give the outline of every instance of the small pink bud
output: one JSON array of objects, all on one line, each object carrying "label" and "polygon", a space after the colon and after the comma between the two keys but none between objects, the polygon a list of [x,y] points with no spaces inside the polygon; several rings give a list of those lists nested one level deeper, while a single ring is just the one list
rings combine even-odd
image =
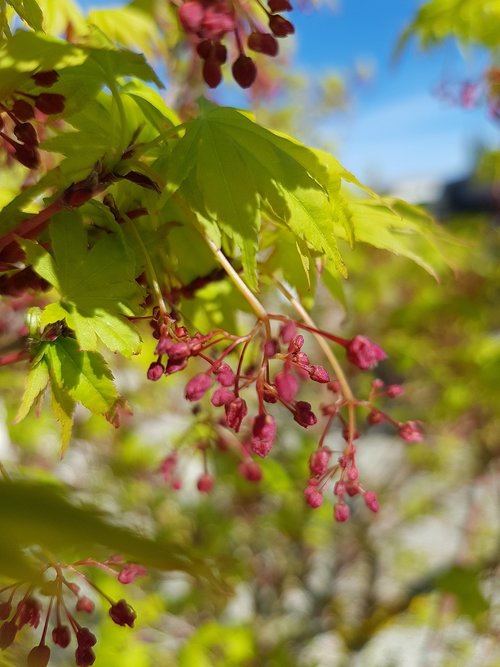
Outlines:
[{"label": "small pink bud", "polygon": [[320,366],[313,366],[310,372],[310,378],[314,381],[320,383],[330,383],[330,378],[328,372],[324,368]]},{"label": "small pink bud", "polygon": [[138,577],[147,575],[147,571],[145,567],[139,564],[131,563],[127,563],[121,570],[118,575],[118,581],[123,584],[128,584],[134,581]]},{"label": "small pink bud", "polygon": [[200,492],[204,493],[208,493],[212,491],[214,484],[214,479],[212,475],[207,472],[199,477],[197,484],[197,488]]},{"label": "small pink bud", "polygon": [[337,381],[339,380],[334,380],[330,382],[329,382],[327,388],[334,393],[340,393],[340,383]]},{"label": "small pink bud", "polygon": [[288,351],[293,354],[297,354],[301,349],[304,344],[304,337],[300,334],[296,336],[290,341]]},{"label": "small pink bud", "polygon": [[418,423],[414,421],[410,421],[399,424],[399,434],[402,439],[408,442],[412,443],[417,442],[421,442],[424,438],[422,430]]},{"label": "small pink bud", "polygon": [[182,5],[179,10],[179,19],[185,32],[196,33],[201,29],[202,22],[204,15],[204,9],[201,3],[197,2],[194,0],[190,0]]},{"label": "small pink bud", "polygon": [[147,378],[152,381],[158,381],[162,376],[165,370],[162,364],[158,362],[154,362],[150,364],[147,373]]},{"label": "small pink bud", "polygon": [[254,453],[261,457],[265,457],[270,451],[274,442],[276,434],[276,424],[274,419],[271,415],[265,414],[259,414],[254,421],[252,432],[251,444],[251,448]]},{"label": "small pink bud", "polygon": [[235,396],[232,390],[231,390],[223,386],[216,389],[211,398],[211,403],[216,407],[220,407],[229,403],[235,399]]},{"label": "small pink bud", "polygon": [[373,369],[379,362],[387,357],[386,353],[381,348],[366,337],[358,335],[348,342],[346,346],[346,351],[348,360],[359,368],[363,370]]},{"label": "small pink bud", "polygon": [[89,613],[89,614],[93,612],[95,607],[94,602],[89,598],[85,596],[81,596],[78,600],[76,604],[76,610],[82,612]]},{"label": "small pink bud", "polygon": [[339,481],[335,483],[334,490],[334,495],[341,497],[345,495],[346,491],[346,485],[343,481]]},{"label": "small pink bud", "polygon": [[312,453],[309,462],[309,467],[312,474],[320,476],[326,472],[329,462],[331,455],[331,450],[325,447],[322,447]]},{"label": "small pink bud", "polygon": [[264,354],[266,358],[271,358],[279,352],[279,342],[275,339],[271,339],[265,341],[264,348]]},{"label": "small pink bud", "polygon": [[376,409],[374,409],[367,415],[367,420],[370,425],[375,425],[384,422],[386,418],[384,414],[380,411]]},{"label": "small pink bud", "polygon": [[242,422],[247,413],[247,405],[244,399],[237,397],[232,401],[225,405],[226,420],[225,421],[227,426],[237,432],[239,431]]},{"label": "small pink bud", "polygon": [[334,517],[337,522],[345,522],[349,519],[350,515],[350,511],[349,506],[344,503],[337,503],[334,507]]},{"label": "small pink bud", "polygon": [[297,328],[294,322],[290,320],[283,324],[280,330],[280,334],[281,339],[284,343],[288,343],[295,337],[297,332]]},{"label": "small pink bud", "polygon": [[254,482],[259,482],[262,478],[262,468],[255,462],[250,460],[241,463],[238,468],[239,472],[243,477],[249,481]]},{"label": "small pink bud", "polygon": [[348,477],[350,481],[354,481],[358,479],[359,475],[359,471],[358,471],[357,467],[353,466],[348,470]]},{"label": "small pink bud", "polygon": [[279,397],[284,401],[288,403],[294,399],[298,391],[299,387],[298,381],[294,375],[286,371],[281,372],[276,374],[275,379],[275,385],[277,389]]},{"label": "small pink bud", "polygon": [[315,486],[307,486],[304,492],[305,501],[310,507],[315,509],[320,507],[323,502],[323,497],[322,495]]},{"label": "small pink bud", "polygon": [[351,497],[352,497],[359,494],[360,492],[359,484],[356,480],[352,482],[348,482],[345,487],[346,489],[347,494]]},{"label": "small pink bud", "polygon": [[403,394],[404,390],[402,386],[397,384],[392,384],[394,385],[389,385],[386,389],[386,395],[391,398],[394,398],[399,396]]},{"label": "small pink bud", "polygon": [[197,401],[201,399],[209,388],[212,386],[212,378],[205,373],[199,373],[192,378],[187,384],[185,390],[185,396],[188,401]]},{"label": "small pink bud", "polygon": [[364,493],[364,501],[366,505],[372,512],[376,513],[379,509],[379,505],[377,497],[374,491],[368,491]]}]

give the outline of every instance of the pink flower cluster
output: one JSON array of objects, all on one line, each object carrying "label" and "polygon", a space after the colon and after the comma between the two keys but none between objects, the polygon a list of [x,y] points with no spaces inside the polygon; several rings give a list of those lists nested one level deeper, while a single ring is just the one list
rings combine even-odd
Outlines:
[{"label": "pink flower cluster", "polygon": [[[310,382],[327,387],[330,399],[319,407],[321,414],[326,420],[317,449],[310,458],[310,477],[305,493],[305,500],[313,509],[322,505],[325,485],[335,478],[334,493],[336,500],[334,514],[336,521],[347,521],[350,511],[347,498],[362,494],[366,505],[373,512],[378,511],[378,501],[374,492],[364,488],[359,480],[354,441],[359,437],[355,424],[358,410],[368,411],[367,426],[385,423],[394,426],[403,440],[410,443],[420,442],[423,438],[421,427],[416,421],[398,422],[379,409],[377,401],[383,398],[397,398],[403,391],[400,385],[385,385],[382,380],[374,380],[368,400],[359,400],[344,392],[342,384],[337,378],[331,379],[328,371],[322,366],[314,364],[304,350],[305,340],[299,329],[318,334],[344,348],[348,361],[362,370],[370,370],[387,357],[385,352],[367,337],[359,335],[346,339],[278,315],[270,315],[266,325],[259,319],[249,334],[238,337],[218,329],[205,335],[197,333],[191,336],[185,328],[176,324],[174,320],[156,315],[152,323],[158,343],[156,348],[157,360],[150,365],[148,376],[151,380],[185,369],[190,358],[195,357],[204,362],[207,368],[193,376],[185,385],[185,399],[190,402],[198,402],[209,395],[212,409],[223,410],[223,415],[213,421],[213,438],[195,445],[203,457],[203,471],[197,482],[198,491],[206,494],[213,489],[215,480],[208,470],[207,453],[213,444],[219,451],[236,453],[240,474],[250,481],[259,481],[263,473],[251,456],[262,458],[268,456],[277,440],[277,423],[269,407],[280,404],[298,425],[307,429],[318,423],[317,413],[310,403],[299,399],[302,384]],[[164,479],[174,490],[181,487],[176,451],[163,460],[160,469]],[[339,424],[344,443],[339,457],[331,462],[332,451],[323,443],[334,422]],[[223,434],[224,427],[235,434],[244,433],[240,441],[234,434],[231,445]],[[253,393],[253,402],[257,407],[255,415],[249,416],[248,392]],[[271,322],[279,322],[279,330],[273,336]],[[232,352],[236,355],[235,365],[229,363]],[[246,364],[247,356],[251,356],[251,362]],[[202,415],[205,426],[208,417]],[[222,352],[215,352],[222,345]]]}]

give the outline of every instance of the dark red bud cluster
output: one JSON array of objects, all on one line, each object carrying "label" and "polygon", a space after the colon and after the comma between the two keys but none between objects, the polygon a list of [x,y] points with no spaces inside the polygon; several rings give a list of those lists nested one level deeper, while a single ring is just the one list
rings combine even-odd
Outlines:
[{"label": "dark red bud cluster", "polygon": [[[85,596],[80,596],[80,588],[75,582],[67,580],[63,572],[66,568],[70,568],[72,574],[78,573],[78,566],[83,565],[100,567],[115,572],[119,581],[126,584],[146,572],[142,566],[134,563],[123,563],[123,556],[114,556],[102,563],[91,559],[68,565],[61,565],[44,567],[41,580],[52,567],[56,577],[39,585],[40,599],[34,596],[35,587],[30,582],[16,582],[2,590],[11,592],[8,601],[0,601],[1,616],[4,621],[0,627],[0,649],[6,649],[13,643],[19,631],[26,625],[36,628],[41,624],[43,628],[39,644],[30,650],[27,659],[27,667],[47,667],[51,656],[51,649],[46,643],[47,637],[51,637],[53,644],[63,649],[69,646],[73,637],[76,642],[75,661],[77,667],[89,667],[94,664],[96,658],[93,648],[98,640],[90,629],[81,625],[69,610],[67,596],[72,595],[77,597],[76,611],[91,612],[94,608],[94,603]],[[109,614],[112,620],[119,625],[133,627],[136,615],[131,606],[123,599],[110,605]],[[48,633],[52,609],[57,609],[57,622]],[[109,604],[109,597],[94,585],[94,589],[99,592],[105,601]],[[16,606],[11,603],[19,593],[21,596]],[[62,622],[63,613],[67,617],[68,625]],[[21,592],[24,587],[28,588],[25,594]],[[87,581],[87,576],[81,575]]]},{"label": "dark red bud cluster", "polygon": [[[35,108],[48,115],[59,114],[65,109],[65,99],[63,95],[55,93],[42,93],[35,95],[19,92],[12,98],[11,107],[0,105],[0,135],[6,143],[8,152],[20,163],[30,169],[36,169],[40,163],[39,153],[37,147],[39,142],[37,133],[33,125],[29,121],[35,117]],[[57,72],[52,71],[38,72],[31,77],[37,86],[50,87],[57,81],[59,76]],[[5,124],[1,114],[6,113],[14,124],[13,133],[17,141],[4,132]]]},{"label": "dark red bud cluster", "polygon": [[193,36],[199,40],[196,46],[196,52],[203,61],[202,76],[209,87],[216,88],[222,80],[222,65],[227,61],[227,48],[220,41],[229,33],[234,33],[237,55],[231,66],[233,78],[242,88],[249,88],[255,81],[257,74],[257,68],[252,58],[246,55],[243,48],[241,35],[248,34],[247,45],[250,50],[272,57],[277,56],[279,49],[276,37],[285,37],[295,31],[292,24],[276,12],[289,11],[293,8],[287,0],[272,0],[268,3],[270,12],[266,10],[271,32],[267,32],[248,19],[248,9],[238,3],[231,3],[227,0],[186,0],[179,9],[179,20],[186,33]]}]

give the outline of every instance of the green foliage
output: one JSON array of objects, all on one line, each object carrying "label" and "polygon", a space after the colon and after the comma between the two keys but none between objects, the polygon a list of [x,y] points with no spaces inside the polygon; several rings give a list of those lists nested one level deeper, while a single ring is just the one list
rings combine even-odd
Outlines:
[{"label": "green foliage", "polygon": [[112,522],[110,518],[95,508],[81,504],[77,505],[70,501],[65,490],[56,484],[20,481],[0,481],[0,525],[3,537],[0,553],[0,567],[4,576],[20,579],[36,580],[40,575],[35,566],[36,560],[30,557],[23,551],[26,547],[43,549],[36,555],[43,560],[44,549],[50,554],[55,552],[69,560],[77,560],[88,555],[88,551],[99,545],[108,551],[123,554],[131,560],[161,570],[181,570],[215,582],[214,572],[206,568],[184,547],[177,547],[174,536],[168,537],[164,532],[161,538],[153,539]]},{"label": "green foliage", "polygon": [[464,44],[480,44],[491,49],[499,47],[500,19],[500,2],[496,0],[489,0],[485,2],[479,2],[475,0],[432,0],[423,5],[417,13],[414,20],[406,29],[400,41],[400,48],[412,35],[416,34],[423,47],[428,47],[451,36],[456,38]]}]

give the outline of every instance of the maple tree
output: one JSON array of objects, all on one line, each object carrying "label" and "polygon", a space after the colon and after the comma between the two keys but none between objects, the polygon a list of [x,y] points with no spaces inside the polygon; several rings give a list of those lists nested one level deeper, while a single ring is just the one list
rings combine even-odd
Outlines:
[{"label": "maple tree", "polygon": [[[180,4],[133,2],[125,8],[82,13],[71,1],[9,1],[0,3],[0,131],[5,184],[0,192],[0,275],[2,333],[6,343],[0,357],[1,366],[18,368],[26,376],[14,419],[18,424],[35,412],[58,422],[60,455],[69,455],[82,407],[119,429],[128,429],[138,395],[120,387],[120,375],[134,367],[150,382],[143,392],[182,376],[184,387],[173,387],[192,412],[188,428],[162,457],[158,470],[163,481],[175,491],[183,485],[183,457],[197,455],[196,489],[208,495],[217,483],[212,461],[226,459],[232,476],[254,484],[262,480],[262,466],[280,446],[280,431],[287,416],[302,431],[321,423],[319,438],[308,441],[302,476],[307,509],[322,507],[325,490],[333,490],[333,517],[339,524],[348,520],[358,495],[369,514],[380,511],[376,491],[365,485],[357,459],[358,441],[367,429],[383,424],[409,444],[423,440],[423,425],[411,415],[394,417],[385,405],[402,394],[401,384],[371,377],[368,385],[352,384],[351,374],[371,373],[388,355],[367,333],[320,326],[309,312],[320,285],[334,302],[341,299],[347,256],[358,252],[358,243],[401,256],[436,276],[444,267],[448,235],[420,208],[372,192],[331,155],[257,123],[250,112],[219,105],[197,94],[218,86],[229,53],[234,80],[244,89],[268,77],[266,56],[277,56],[277,39],[293,33],[293,24],[278,13],[292,9],[286,0],[262,3],[188,2]],[[96,597],[116,625],[133,627],[137,615],[117,587],[111,595],[99,572],[125,586],[150,569],[184,572],[209,590],[225,589],[223,565],[158,525],[156,534],[116,523],[111,513],[76,504],[65,485],[30,477],[2,466],[0,565],[9,582],[2,590],[0,648],[10,648],[23,626],[42,627],[26,660],[29,667],[46,667],[52,655],[49,644],[63,648],[75,644],[74,662],[81,667],[94,664],[96,637],[82,622],[82,615],[93,612]],[[168,106],[162,95],[163,83],[148,59],[182,82],[183,93]],[[333,429],[341,435],[335,452],[326,442]]]}]

